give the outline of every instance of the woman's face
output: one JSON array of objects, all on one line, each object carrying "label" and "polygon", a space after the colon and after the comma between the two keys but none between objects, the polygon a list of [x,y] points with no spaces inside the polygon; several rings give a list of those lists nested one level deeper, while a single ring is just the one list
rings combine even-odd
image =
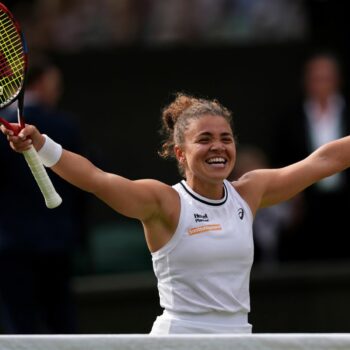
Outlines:
[{"label": "woman's face", "polygon": [[305,78],[305,84],[306,92],[312,97],[316,99],[324,99],[337,92],[340,84],[338,68],[335,62],[325,57],[314,58],[308,65]]},{"label": "woman's face", "polygon": [[178,161],[182,164],[185,171],[186,179],[189,184],[193,184],[200,181],[210,184],[220,183],[230,175],[234,165],[236,156],[236,152],[233,134],[230,124],[226,121],[224,117],[215,115],[205,115],[199,118],[191,120],[184,135],[184,144],[175,146],[175,150]]}]

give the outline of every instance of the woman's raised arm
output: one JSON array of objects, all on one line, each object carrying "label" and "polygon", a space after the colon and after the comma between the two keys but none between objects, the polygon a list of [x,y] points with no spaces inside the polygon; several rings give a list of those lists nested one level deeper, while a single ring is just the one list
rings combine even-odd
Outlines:
[{"label": "woman's raised arm", "polygon": [[309,155],[308,157],[301,161],[285,167],[277,169],[261,169],[252,171],[242,176],[235,186],[250,203],[253,210],[262,207],[270,206],[289,199],[306,188],[324,178],[347,169],[350,165],[350,135],[328,143],[322,146]]},{"label": "woman's raised arm", "polygon": [[[86,158],[78,154],[63,149],[61,154],[59,152],[58,161],[50,168],[61,177],[73,185],[83,190],[94,194],[112,208],[123,215],[145,221],[154,215],[158,215],[162,213],[162,209],[169,198],[173,196],[174,191],[171,187],[156,180],[140,180],[132,181],[123,177],[103,171],[97,167]],[[1,126],[2,132],[6,135],[11,147],[18,152],[26,150],[32,143],[40,155],[40,151],[46,143],[45,136],[40,133],[35,126],[28,125],[17,135],[3,126]],[[60,147],[54,145],[51,147]]]}]

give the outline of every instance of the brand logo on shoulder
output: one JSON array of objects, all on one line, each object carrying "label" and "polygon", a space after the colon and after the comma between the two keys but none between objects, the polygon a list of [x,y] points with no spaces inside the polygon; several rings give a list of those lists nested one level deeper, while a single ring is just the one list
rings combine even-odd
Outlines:
[{"label": "brand logo on shoulder", "polygon": [[238,215],[241,220],[243,220],[244,214],[244,209],[243,208],[239,208],[238,211]]},{"label": "brand logo on shoulder", "polygon": [[205,212],[205,214],[194,214],[194,218],[196,223],[201,222],[208,222],[209,220],[208,216]]}]

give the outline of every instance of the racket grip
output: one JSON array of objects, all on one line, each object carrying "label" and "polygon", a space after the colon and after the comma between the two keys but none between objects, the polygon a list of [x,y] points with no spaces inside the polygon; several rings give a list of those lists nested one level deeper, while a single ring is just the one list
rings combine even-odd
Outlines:
[{"label": "racket grip", "polygon": [[56,208],[62,203],[62,199],[56,191],[47,173],[45,168],[40,159],[35,149],[32,145],[31,148],[23,152],[24,157],[43,195],[45,200],[46,206],[49,208]]}]

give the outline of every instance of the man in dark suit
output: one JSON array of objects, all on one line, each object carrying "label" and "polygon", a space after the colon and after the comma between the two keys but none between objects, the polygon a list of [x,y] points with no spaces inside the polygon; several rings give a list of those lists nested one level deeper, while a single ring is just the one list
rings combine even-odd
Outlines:
[{"label": "man in dark suit", "polygon": [[[303,79],[304,94],[300,102],[290,109],[276,125],[276,143],[274,159],[276,166],[283,166],[302,159],[323,144],[334,139],[350,134],[350,116],[348,107],[342,91],[341,71],[339,61],[332,53],[321,52],[311,56],[306,62]],[[304,218],[296,231],[286,236],[282,248],[282,254],[286,259],[319,260],[333,260],[350,259],[350,252],[348,248],[350,241],[350,236],[344,227],[348,227],[348,218],[350,206],[350,181],[349,170],[323,180],[307,189],[304,193]]]},{"label": "man in dark suit", "polygon": [[[41,194],[22,155],[14,153],[9,147],[5,138],[0,138],[0,159],[2,166],[0,174],[1,187],[0,192],[0,315],[0,333],[26,334],[53,333],[76,333],[77,329],[74,306],[71,291],[70,281],[72,274],[72,256],[78,247],[83,233],[84,201],[81,191],[75,189],[48,170],[51,179],[57,191],[63,199],[61,206],[54,209],[47,209]],[[62,92],[62,76],[60,70],[45,58],[31,59],[31,63],[28,73],[24,112],[27,123],[37,124],[41,131],[50,135],[67,148],[80,151],[79,129],[74,117],[57,109],[57,104]],[[15,104],[5,111],[16,122]]]}]

